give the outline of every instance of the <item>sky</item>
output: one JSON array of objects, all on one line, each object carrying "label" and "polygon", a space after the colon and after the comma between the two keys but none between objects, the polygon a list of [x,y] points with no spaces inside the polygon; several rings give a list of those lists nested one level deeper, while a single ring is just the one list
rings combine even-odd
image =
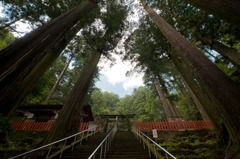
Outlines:
[{"label": "sky", "polygon": [[131,95],[134,89],[144,85],[143,83],[142,76],[143,78],[143,73],[136,73],[129,77],[126,76],[127,71],[131,70],[134,66],[129,61],[125,61],[123,62],[120,57],[114,54],[113,53],[113,57],[116,59],[116,63],[111,67],[110,66],[110,62],[102,61],[97,65],[102,68],[100,71],[100,80],[96,84],[97,87],[102,89],[102,91],[105,91],[112,92],[119,95],[122,99],[125,95]]}]

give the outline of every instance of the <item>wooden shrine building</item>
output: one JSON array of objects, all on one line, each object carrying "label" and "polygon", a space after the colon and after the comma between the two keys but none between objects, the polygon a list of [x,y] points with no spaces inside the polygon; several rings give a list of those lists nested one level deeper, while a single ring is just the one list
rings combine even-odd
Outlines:
[{"label": "wooden shrine building", "polygon": [[[57,118],[63,106],[64,105],[29,105],[27,106],[20,106],[16,113],[15,114],[12,118],[13,121],[26,122],[54,122]],[[89,105],[84,105],[81,116],[81,122],[95,121],[94,120],[92,112],[91,107],[90,105]]]}]

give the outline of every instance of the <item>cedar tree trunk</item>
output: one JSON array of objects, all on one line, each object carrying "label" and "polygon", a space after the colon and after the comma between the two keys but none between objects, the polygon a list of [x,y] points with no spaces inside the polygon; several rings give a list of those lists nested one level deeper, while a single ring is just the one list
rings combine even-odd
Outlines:
[{"label": "cedar tree trunk", "polygon": [[[196,82],[195,83],[190,73],[188,72],[183,73],[183,71],[187,71],[188,70],[181,65],[181,64],[174,55],[172,56],[171,57],[171,58],[174,63],[174,65],[178,68],[176,68],[178,72],[179,73],[181,78],[185,85],[191,97],[199,111],[204,120],[210,120],[210,119],[206,113],[206,112],[203,107],[201,103],[199,102],[198,97],[199,96],[196,96],[193,92],[191,88],[199,89]],[[189,85],[186,81],[185,79],[188,78],[186,79],[192,83],[189,84],[192,84],[192,87],[189,87]],[[197,95],[201,96],[203,96],[199,93],[203,93],[199,91],[198,93],[200,94]],[[183,76],[184,74],[184,78]]]},{"label": "cedar tree trunk", "polygon": [[176,68],[184,82],[188,88],[191,93],[192,91],[193,99],[195,96],[197,100],[200,104],[198,108],[203,117],[205,116],[204,113],[206,113],[206,116],[211,119],[212,122],[219,133],[220,133],[225,121],[223,121],[224,115],[225,112],[221,112],[223,111],[219,108],[218,110],[218,103],[211,98],[206,92],[194,79],[188,67],[175,56],[177,55],[170,55],[171,59],[176,67]]},{"label": "cedar tree trunk", "polygon": [[0,70],[0,108],[8,106],[2,103],[13,91],[14,89],[18,87],[20,82],[24,80],[24,79],[37,65],[52,48],[56,47],[57,44],[64,39],[65,34],[85,15],[94,7],[96,6],[96,2],[93,0],[88,0],[83,2],[79,5],[67,12],[63,14],[46,24],[33,31],[22,38],[17,40],[12,44],[0,51],[0,61],[1,65]]},{"label": "cedar tree trunk", "polygon": [[218,121],[220,125],[224,125],[229,135],[231,145],[236,151],[240,150],[240,129],[239,125],[240,119],[239,112],[240,114],[240,99],[239,101],[240,93],[240,88],[225,74],[196,48],[179,33],[160,16],[154,11],[151,7],[147,6],[144,0],[140,0],[143,5],[145,9],[161,31],[166,38],[184,61],[196,75],[200,83],[202,88],[206,91],[210,98],[216,102],[216,106],[210,105],[208,110],[205,109],[208,114],[210,118],[215,115],[219,116],[221,120]]},{"label": "cedar tree trunk", "polygon": [[31,90],[32,90],[36,83],[41,77],[44,73],[52,64],[61,53],[68,44],[75,36],[79,30],[83,25],[84,24],[80,23],[78,25],[73,28],[69,31],[67,33],[63,39],[53,48],[48,52],[37,66],[31,72],[28,76],[24,78],[24,80],[19,83],[18,87],[14,89],[10,95],[4,100],[1,101],[0,106],[1,107],[0,111],[4,116],[8,117],[10,116],[12,112],[14,112],[24,99]]},{"label": "cedar tree trunk", "polygon": [[202,42],[202,43],[211,47],[212,49],[216,51],[226,59],[240,69],[240,53],[239,53],[233,49],[215,40],[210,40],[205,37],[199,36],[198,36]]},{"label": "cedar tree trunk", "polygon": [[72,54],[72,56],[68,62],[63,69],[59,76],[54,85],[50,91],[47,97],[44,102],[44,105],[47,105],[53,94],[55,90],[63,76],[67,69],[74,56]]},{"label": "cedar tree trunk", "polygon": [[[171,99],[167,99],[168,103],[168,104],[170,107],[176,119],[176,120],[180,120],[181,122],[182,118],[183,117],[181,117],[179,112],[178,109],[177,109],[175,104],[173,100]],[[164,92],[166,96],[169,96],[170,94],[166,86],[165,82],[159,74],[157,76],[159,79],[161,85],[163,89],[163,93]]]},{"label": "cedar tree trunk", "polygon": [[[225,58],[228,60],[237,67],[240,68],[240,53],[239,53],[235,50],[213,39],[208,38],[201,35],[201,33],[197,31],[197,27],[196,26],[190,29],[189,29],[193,34],[196,38],[197,39],[199,39],[203,44],[207,45],[220,54]],[[166,12],[176,19],[179,17],[174,14],[168,9],[167,10],[164,6],[164,11]],[[213,55],[211,54],[210,54],[211,56]],[[213,57],[215,58],[214,55]]]},{"label": "cedar tree trunk", "polygon": [[166,98],[165,97],[158,81],[156,78],[155,74],[152,72],[150,72],[151,75],[153,79],[154,84],[158,93],[159,97],[163,107],[165,115],[168,121],[174,121],[175,119],[175,117],[170,107],[167,102]]},{"label": "cedar tree trunk", "polygon": [[47,135],[43,140],[41,144],[43,145],[47,144],[56,140],[73,134],[79,131],[79,126],[81,118],[80,115],[81,115],[85,100],[87,96],[89,88],[93,78],[93,76],[96,70],[98,62],[100,58],[101,54],[97,51],[95,51],[92,55],[87,63],[84,68],[78,80],[74,86],[65,104],[62,109],[60,114],[53,126]]},{"label": "cedar tree trunk", "polygon": [[239,19],[240,13],[240,1],[238,0],[182,0],[185,2],[190,4],[211,14],[219,18],[220,19],[224,20],[235,26],[240,27],[240,17]]}]

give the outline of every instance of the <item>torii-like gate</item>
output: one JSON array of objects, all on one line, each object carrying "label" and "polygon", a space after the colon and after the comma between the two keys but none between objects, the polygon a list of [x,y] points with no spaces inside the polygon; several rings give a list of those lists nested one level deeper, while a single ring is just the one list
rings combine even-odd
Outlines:
[{"label": "torii-like gate", "polygon": [[115,115],[117,114],[113,115],[115,114],[108,115],[102,114],[100,115],[101,119],[104,119],[105,124],[104,128],[104,132],[106,132],[108,128],[109,119],[114,119],[109,121],[112,121],[110,122],[115,121],[113,122],[118,123],[119,118],[120,119],[124,119],[127,120],[125,119],[129,120],[127,119],[132,118],[136,115],[135,114],[121,115]]}]

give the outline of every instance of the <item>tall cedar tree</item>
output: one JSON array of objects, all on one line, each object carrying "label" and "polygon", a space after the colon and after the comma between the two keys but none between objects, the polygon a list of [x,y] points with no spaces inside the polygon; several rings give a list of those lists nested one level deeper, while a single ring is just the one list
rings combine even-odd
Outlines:
[{"label": "tall cedar tree", "polygon": [[186,63],[190,66],[191,70],[196,74],[199,79],[201,85],[207,92],[210,98],[217,102],[218,106],[211,109],[208,113],[210,118],[212,118],[211,116],[218,112],[221,117],[217,124],[224,129],[228,130],[225,135],[229,137],[229,141],[234,149],[239,153],[240,147],[240,128],[238,125],[240,121],[240,115],[239,117],[240,107],[239,108],[240,102],[239,98],[240,94],[240,90],[238,86],[228,77],[216,66],[208,59],[196,48],[190,43],[179,33],[160,16],[154,11],[151,7],[147,6],[144,0],[140,0],[145,9],[163,34],[184,61]]},{"label": "tall cedar tree", "polygon": [[51,142],[57,139],[68,136],[75,133],[79,129],[79,125],[81,117],[81,114],[84,103],[87,96],[87,93],[93,78],[93,76],[95,72],[101,55],[99,51],[97,50],[96,49],[85,66],[78,80],[74,86],[65,104],[64,105],[58,118],[51,129],[48,134],[44,139],[41,144],[43,145]]},{"label": "tall cedar tree", "polygon": [[[204,45],[207,45],[212,49],[216,51],[226,59],[236,66],[236,67],[240,68],[240,55],[237,51],[230,47],[216,40],[216,35],[215,34],[210,36],[209,35],[205,35],[204,32],[206,32],[206,29],[201,30],[206,22],[214,18],[209,18],[208,15],[205,14],[209,19],[203,20],[202,18],[199,22],[199,19],[196,20],[196,17],[192,16],[195,18],[185,20],[182,22],[181,21],[181,17],[180,19],[179,13],[177,14],[172,11],[168,6],[163,6],[165,7],[161,7],[162,10],[172,18],[174,18],[178,21],[178,25],[180,25],[180,27],[187,28],[194,34],[190,35],[192,36],[196,39],[201,41]],[[181,23],[184,23],[186,24],[187,23],[188,25],[181,25]],[[187,9],[186,14],[189,14],[188,11]],[[215,26],[211,26],[212,29]],[[202,13],[200,12],[200,15],[204,13]],[[213,32],[218,32],[217,30]],[[214,25],[216,25],[213,21]],[[174,5],[176,4],[171,4]]]},{"label": "tall cedar tree", "polygon": [[[79,5],[63,14],[46,24],[33,31],[27,35],[0,51],[0,61],[1,65],[0,70],[0,106],[1,110],[5,107],[7,107],[5,100],[10,96],[14,89],[18,87],[20,82],[22,82],[26,76],[30,73],[51,49],[53,49],[62,42],[67,32],[85,15],[93,8],[97,5],[97,0],[89,0],[83,2]],[[1,112],[5,117],[9,113]]]},{"label": "tall cedar tree", "polygon": [[208,38],[196,33],[197,32],[192,31],[192,32],[195,36],[197,39],[201,39],[199,40],[204,44],[209,46],[214,50],[216,51],[226,59],[233,64],[240,69],[240,53],[239,53],[232,48],[229,47],[217,41],[218,40],[210,39]]},{"label": "tall cedar tree", "polygon": [[[168,100],[168,103],[174,115],[176,120],[180,120],[181,122],[182,118],[183,117],[181,117],[179,112],[177,108],[176,107],[175,103],[174,102],[170,97]],[[164,91],[165,96],[169,96],[170,94],[167,87],[165,82],[163,78],[162,78],[160,74],[157,74],[157,76],[162,87],[163,93]]]},{"label": "tall cedar tree", "polygon": [[185,2],[190,4],[207,12],[211,14],[212,14],[220,19],[224,20],[228,22],[233,25],[237,26],[239,29],[240,25],[240,17],[239,19],[240,11],[240,1],[238,0],[182,0]]},{"label": "tall cedar tree", "polygon": [[68,67],[72,60],[74,56],[74,52],[71,56],[71,58],[70,58],[60,74],[57,79],[55,83],[51,89],[43,104],[46,105],[50,102],[49,101],[51,98],[53,94],[56,89],[56,88],[61,80]]},{"label": "tall cedar tree", "polygon": [[[209,115],[208,115],[205,113],[212,112],[213,112],[212,107],[214,107],[214,103],[215,102],[210,99],[209,99],[207,94],[205,92],[199,85],[196,80],[197,79],[194,79],[189,68],[175,56],[178,56],[174,54],[171,54],[170,57],[174,64],[184,83],[189,91],[190,94],[194,101],[195,101],[196,105],[202,116],[205,120],[209,120]],[[220,128],[218,124],[216,123],[220,120],[219,115],[216,114],[220,112],[215,112],[215,114],[213,115],[211,115],[211,119],[213,122],[217,130],[218,128],[220,132]],[[213,106],[211,106],[212,104]]]},{"label": "tall cedar tree", "polygon": [[[104,30],[100,29],[99,30],[99,26],[93,25],[85,28],[82,32],[82,36],[84,36],[87,43],[91,48],[93,52],[88,62],[85,66],[78,80],[75,84],[65,104],[61,111],[61,113],[48,134],[43,140],[40,144],[46,144],[55,140],[75,133],[79,130],[79,126],[81,117],[80,117],[84,103],[88,93],[88,90],[92,81],[94,73],[97,67],[97,64],[99,60],[101,55],[105,55],[109,56],[109,51],[111,51],[115,48],[119,41],[122,37],[122,30],[124,26],[124,21],[127,15],[127,7],[120,4],[109,2],[111,3],[107,3],[107,12],[101,13],[101,20],[104,25],[105,23]],[[111,17],[115,17],[114,19]]]},{"label": "tall cedar tree", "polygon": [[164,110],[165,117],[166,117],[168,121],[174,121],[175,119],[175,117],[166,99],[160,86],[160,84],[157,78],[156,79],[156,75],[152,72],[150,72],[151,75],[153,79],[154,84],[159,96],[160,100],[162,104],[162,106]]},{"label": "tall cedar tree", "polygon": [[61,53],[64,49],[74,37],[83,25],[84,24],[80,23],[78,25],[73,28],[68,32],[66,34],[62,40],[53,48],[48,51],[48,52],[35,68],[21,81],[20,81],[18,85],[12,92],[9,96],[4,99],[5,100],[0,103],[4,106],[1,109],[1,113],[8,117],[14,112],[24,99],[31,90],[32,90],[36,83],[41,77],[44,73],[52,64]]}]

